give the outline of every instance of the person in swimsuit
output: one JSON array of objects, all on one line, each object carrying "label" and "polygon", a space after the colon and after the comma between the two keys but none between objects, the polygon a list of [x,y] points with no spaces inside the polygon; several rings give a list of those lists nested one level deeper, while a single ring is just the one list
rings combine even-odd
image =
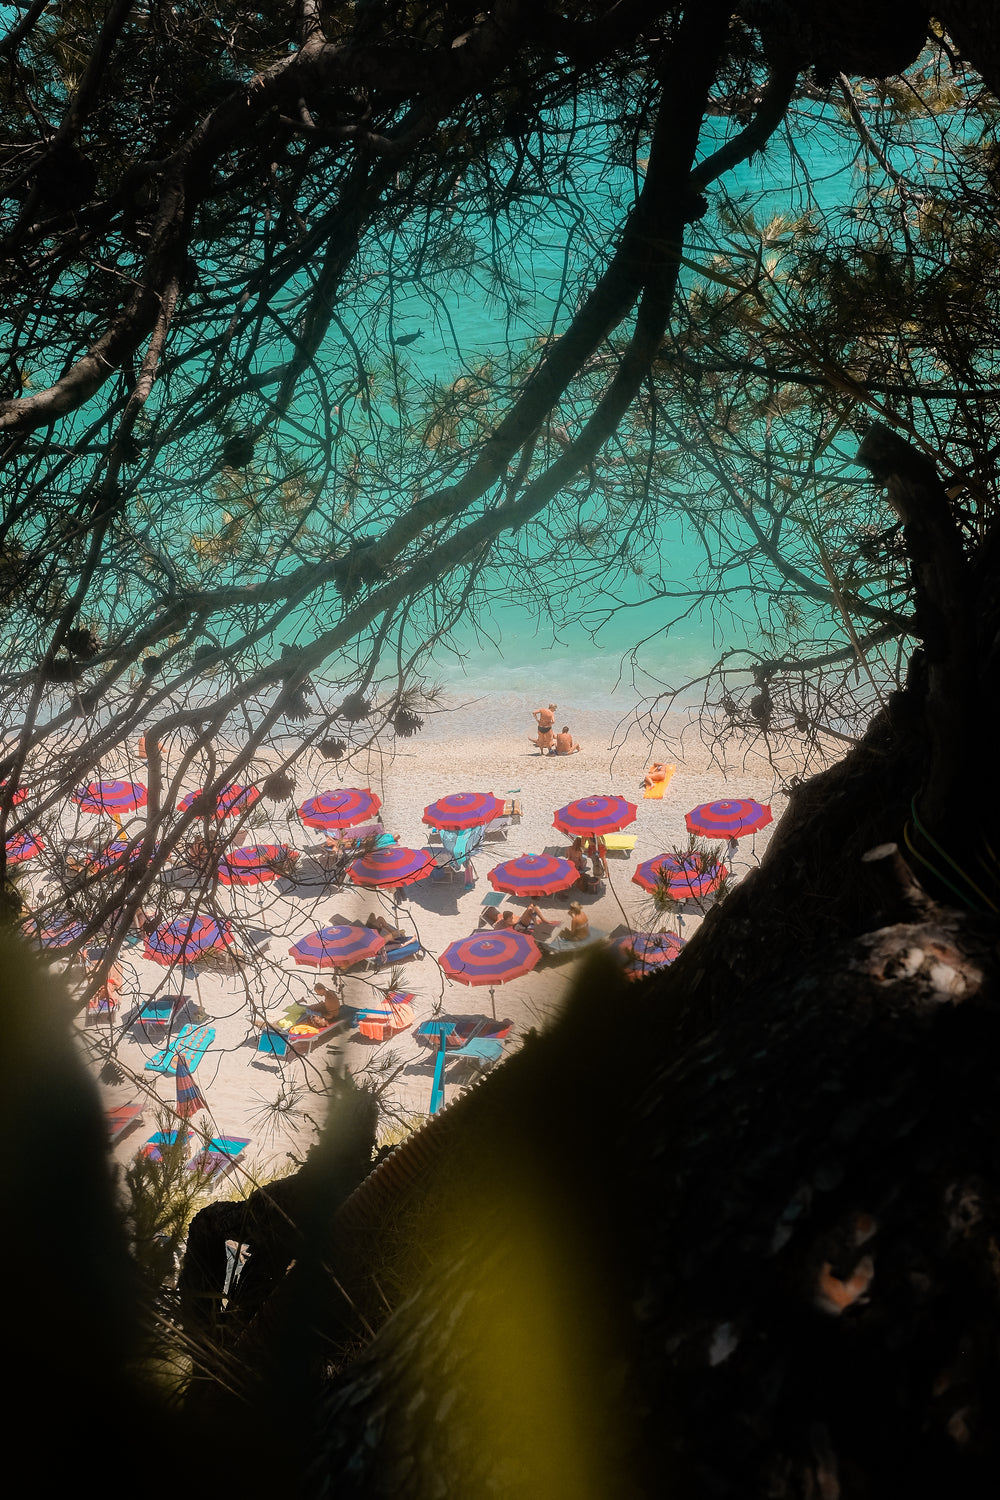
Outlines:
[{"label": "person in swimsuit", "polygon": [[554,754],[559,755],[566,755],[579,752],[581,748],[579,744],[575,742],[567,726],[563,726],[562,731],[555,736]]},{"label": "person in swimsuit", "polygon": [[577,942],[581,941],[589,937],[590,932],[588,919],[581,906],[578,902],[571,902],[568,909],[571,924],[560,931],[560,937]]}]

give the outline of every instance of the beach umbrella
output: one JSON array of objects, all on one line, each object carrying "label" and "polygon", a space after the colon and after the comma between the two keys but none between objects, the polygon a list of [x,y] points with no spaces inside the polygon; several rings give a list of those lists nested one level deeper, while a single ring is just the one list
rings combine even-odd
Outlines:
[{"label": "beach umbrella", "polygon": [[[29,794],[27,789],[23,787],[19,787],[12,796],[10,805],[13,807],[24,801]],[[0,793],[9,785],[6,780],[0,783]]]},{"label": "beach umbrella", "polygon": [[374,929],[359,925],[336,925],[319,929],[298,942],[287,951],[296,963],[321,969],[328,968],[346,967],[371,958],[385,947],[386,938]]},{"label": "beach umbrella", "polygon": [[207,1101],[193,1078],[188,1063],[179,1051],[177,1055],[175,1076],[176,1088],[176,1114],[188,1119],[201,1110],[208,1108]]},{"label": "beach umbrella", "polygon": [[45,841],[39,836],[21,832],[5,842],[6,861],[10,864],[23,862],[35,857],[46,848]]},{"label": "beach umbrella", "polygon": [[716,890],[729,873],[724,866],[713,862],[706,869],[704,856],[693,852],[685,854],[664,854],[639,864],[631,880],[649,892],[653,892],[666,881],[670,896],[678,900],[703,897]]},{"label": "beach umbrella", "polygon": [[685,945],[684,940],[671,933],[638,933],[614,938],[610,946],[626,963],[626,974],[631,978],[637,978],[672,963]]},{"label": "beach umbrella", "polygon": [[242,847],[225,853],[218,866],[217,875],[220,883],[231,886],[237,884],[251,885],[276,879],[280,872],[273,867],[275,863],[287,858],[292,852],[287,845],[264,844]]},{"label": "beach umbrella", "polygon": [[475,933],[450,944],[439,960],[442,969],[448,977],[467,985],[500,985],[531,971],[540,960],[541,953],[533,939],[524,933],[489,930]]},{"label": "beach umbrella", "polygon": [[323,792],[305,801],[297,810],[305,826],[323,829],[340,828],[362,823],[376,815],[381,805],[381,799],[369,789],[344,788],[336,790]]},{"label": "beach umbrella", "polygon": [[67,946],[76,941],[84,935],[86,929],[84,924],[67,917],[53,922],[51,926],[41,930],[37,930],[35,936],[38,943],[42,946],[48,948],[58,948]]},{"label": "beach umbrella", "polygon": [[422,821],[435,828],[456,831],[485,825],[504,814],[505,802],[495,797],[494,793],[464,792],[444,796],[425,808]]},{"label": "beach umbrella", "polygon": [[690,831],[708,838],[731,840],[752,834],[772,822],[771,808],[751,799],[740,800],[720,800],[700,805],[686,814],[685,821]]},{"label": "beach umbrella", "polygon": [[434,856],[424,851],[416,851],[395,845],[372,852],[355,860],[348,866],[347,873],[354,884],[371,887],[405,885],[424,878],[435,868]]},{"label": "beach umbrella", "polygon": [[77,789],[72,795],[82,811],[98,814],[105,813],[117,819],[124,813],[147,805],[147,789],[141,784],[126,780],[109,780],[89,783]]},{"label": "beach umbrella", "polygon": [[[238,815],[254,804],[259,798],[259,792],[256,787],[244,786],[237,783],[231,783],[223,787],[216,798],[215,809],[210,815],[218,819]],[[177,811],[182,812],[188,811],[196,799],[204,795],[204,790],[200,788],[184,796],[177,805]]]},{"label": "beach umbrella", "polygon": [[569,888],[579,879],[579,870],[568,860],[548,855],[525,854],[501,862],[489,872],[488,878],[494,889],[520,896],[530,897],[551,895]]},{"label": "beach umbrella", "polygon": [[574,801],[556,812],[552,826],[573,837],[584,837],[616,832],[634,821],[637,814],[637,806],[621,797],[596,795]]},{"label": "beach umbrella", "polygon": [[157,929],[146,938],[143,957],[167,965],[179,962],[188,964],[196,962],[198,955],[212,949],[222,949],[234,941],[235,934],[228,923],[220,923],[206,913],[177,919]]},{"label": "beach umbrella", "polygon": [[[103,849],[88,856],[86,862],[89,869],[95,873],[109,872],[131,864],[139,857],[142,847],[142,837],[131,840],[121,837],[115,839]],[[159,845],[154,843],[150,855],[155,855]]]}]

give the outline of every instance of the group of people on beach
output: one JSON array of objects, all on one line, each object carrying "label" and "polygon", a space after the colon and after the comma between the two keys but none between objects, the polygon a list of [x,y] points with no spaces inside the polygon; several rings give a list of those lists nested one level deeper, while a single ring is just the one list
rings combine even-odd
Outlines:
[{"label": "group of people on beach", "polygon": [[579,752],[582,747],[574,739],[568,725],[564,725],[561,731],[555,732],[555,713],[558,707],[554,702],[532,712],[537,726],[537,735],[528,741],[539,748],[539,754],[566,755]]}]

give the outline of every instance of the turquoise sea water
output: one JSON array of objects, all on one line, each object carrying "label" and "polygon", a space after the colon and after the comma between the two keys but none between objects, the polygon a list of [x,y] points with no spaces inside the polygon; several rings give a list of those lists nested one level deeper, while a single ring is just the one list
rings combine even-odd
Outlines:
[{"label": "turquoise sea water", "polygon": [[[534,616],[525,604],[496,602],[474,609],[454,634],[454,649],[437,647],[426,676],[464,695],[488,691],[562,695],[559,699],[597,708],[629,709],[634,703],[706,674],[726,648],[757,644],[754,624],[707,607],[697,608],[667,631],[663,622],[681,612],[681,606],[647,601],[642,578],[616,582],[617,605],[609,610],[594,590],[562,612],[558,621]],[[514,275],[523,290],[524,306],[514,323],[484,290],[466,280],[444,304],[415,290],[395,297],[391,319],[397,336],[421,334],[406,350],[406,357],[419,360],[420,373],[445,386],[542,330],[565,322],[572,308],[563,288],[593,249],[572,223],[542,222],[527,246],[514,245]],[[759,223],[775,212],[795,216],[811,204],[827,208],[851,192],[851,166],[834,149],[821,121],[799,142],[797,158],[781,145],[725,180],[728,195],[756,199]],[[701,541],[665,508],[653,550],[657,567],[672,585],[690,589],[705,552]],[[631,173],[623,167],[601,180],[603,202],[592,205],[605,215],[628,202],[633,189]],[[481,231],[486,244],[492,227],[484,220]],[[707,139],[706,152],[719,142]],[[819,635],[835,626],[818,626]]]}]

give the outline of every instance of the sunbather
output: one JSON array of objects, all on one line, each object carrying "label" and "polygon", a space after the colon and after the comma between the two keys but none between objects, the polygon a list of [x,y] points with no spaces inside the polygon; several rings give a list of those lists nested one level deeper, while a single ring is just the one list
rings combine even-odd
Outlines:
[{"label": "sunbather", "polygon": [[674,768],[660,762],[654,762],[645,773],[642,789],[646,789],[654,785],[664,782],[669,779],[668,770],[672,772]]},{"label": "sunbather", "polygon": [[535,738],[529,739],[529,743],[538,747],[540,754],[546,754],[550,752],[554,749],[554,737],[552,727],[542,729],[540,726],[538,734]]},{"label": "sunbather", "polygon": [[540,731],[545,730],[551,730],[554,725],[554,714],[557,708],[556,704],[552,703],[546,708],[542,708],[532,711],[537,724]]},{"label": "sunbather", "polygon": [[588,919],[581,906],[578,902],[571,902],[568,909],[570,920],[570,925],[560,930],[560,937],[572,941],[581,941],[589,937],[590,932]]},{"label": "sunbather", "polygon": [[407,934],[403,930],[393,926],[385,917],[370,911],[365,921],[364,926],[376,931],[389,941],[401,942],[406,940]]},{"label": "sunbather", "polygon": [[309,1004],[308,1010],[317,1017],[325,1025],[332,1025],[339,1019],[341,1011],[341,1001],[340,996],[337,992],[321,982],[317,982],[314,986],[314,992],[318,999]]},{"label": "sunbather", "polygon": [[537,923],[544,921],[543,914],[533,901],[521,914],[515,925],[516,929],[523,932],[529,933]]},{"label": "sunbather", "polygon": [[559,755],[566,755],[580,752],[581,746],[573,738],[568,726],[563,726],[563,730],[555,736],[554,754]]}]

